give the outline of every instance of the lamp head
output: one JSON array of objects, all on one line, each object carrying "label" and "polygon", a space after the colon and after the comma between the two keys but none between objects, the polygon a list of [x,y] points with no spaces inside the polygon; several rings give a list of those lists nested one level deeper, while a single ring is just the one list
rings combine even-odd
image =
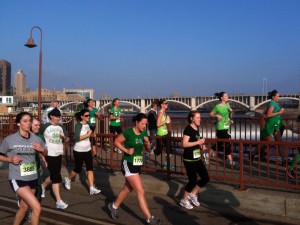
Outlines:
[{"label": "lamp head", "polygon": [[28,40],[28,41],[24,46],[28,47],[29,48],[33,48],[37,46],[34,41],[34,39],[30,37]]}]

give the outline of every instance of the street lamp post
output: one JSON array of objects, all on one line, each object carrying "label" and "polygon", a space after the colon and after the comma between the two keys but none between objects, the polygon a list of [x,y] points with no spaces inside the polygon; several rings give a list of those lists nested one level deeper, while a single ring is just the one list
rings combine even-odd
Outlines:
[{"label": "street lamp post", "polygon": [[40,27],[36,26],[35,26],[31,28],[30,37],[25,45],[25,46],[29,48],[33,48],[37,46],[35,43],[33,38],[32,37],[32,32],[35,28],[39,30],[40,30],[40,45],[39,62],[39,71],[38,88],[38,119],[41,120],[41,108],[42,104],[41,102],[42,98],[41,94],[42,84],[42,31]]}]

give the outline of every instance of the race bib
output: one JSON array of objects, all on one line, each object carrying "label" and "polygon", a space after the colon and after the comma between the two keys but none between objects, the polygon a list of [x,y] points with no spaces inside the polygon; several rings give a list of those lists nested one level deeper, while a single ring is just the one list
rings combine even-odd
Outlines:
[{"label": "race bib", "polygon": [[116,119],[116,122],[119,123],[120,123],[120,119]]},{"label": "race bib", "polygon": [[143,164],[143,156],[134,156],[133,159],[133,165],[136,166],[142,166]]},{"label": "race bib", "polygon": [[194,150],[193,151],[193,158],[196,159],[201,157],[200,150],[201,149],[196,149]]},{"label": "race bib", "polygon": [[20,172],[21,176],[25,176],[32,175],[37,173],[36,163],[34,162],[30,163],[24,163],[21,165],[20,166]]},{"label": "race bib", "polygon": [[90,118],[90,123],[96,123],[96,118]]}]

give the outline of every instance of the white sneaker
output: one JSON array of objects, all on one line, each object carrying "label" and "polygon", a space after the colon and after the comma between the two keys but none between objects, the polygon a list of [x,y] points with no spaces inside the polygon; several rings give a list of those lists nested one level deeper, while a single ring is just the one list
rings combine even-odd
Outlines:
[{"label": "white sneaker", "polygon": [[209,164],[209,153],[206,151],[203,155],[205,163],[208,164]]},{"label": "white sneaker", "polygon": [[119,153],[119,154],[123,153],[119,148],[116,147],[115,146],[114,151]]},{"label": "white sneaker", "polygon": [[71,189],[71,182],[69,178],[67,177],[64,178],[65,182],[64,184],[66,189],[69,190]]},{"label": "white sneaker", "polygon": [[181,199],[180,204],[182,206],[186,208],[187,209],[193,209],[193,207],[190,203],[189,200],[187,200]]},{"label": "white sneaker", "polygon": [[56,203],[56,208],[61,209],[66,209],[68,206],[68,204],[67,204],[61,200],[57,202]]},{"label": "white sneaker", "polygon": [[98,189],[94,186],[93,186],[91,187],[90,188],[90,195],[93,195],[98,194],[102,191]]},{"label": "white sneaker", "polygon": [[198,200],[198,196],[196,195],[197,196],[193,196],[189,195],[188,198],[193,204],[194,205],[198,207],[199,205],[200,207],[200,202]]},{"label": "white sneaker", "polygon": [[45,189],[42,188],[41,198],[45,198]]}]

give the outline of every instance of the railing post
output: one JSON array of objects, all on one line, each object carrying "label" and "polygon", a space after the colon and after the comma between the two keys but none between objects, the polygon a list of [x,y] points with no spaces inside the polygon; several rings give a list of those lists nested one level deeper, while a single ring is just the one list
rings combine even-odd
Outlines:
[{"label": "railing post", "polygon": [[244,172],[243,167],[244,169],[243,163],[244,159],[243,161],[243,153],[244,145],[241,141],[239,145],[239,159],[240,167],[239,182],[239,189],[240,191],[244,191],[246,190],[244,186]]},{"label": "railing post", "polygon": [[166,145],[167,161],[167,180],[171,180],[170,167],[170,155],[171,141],[171,137],[172,136],[168,135],[166,137]]},{"label": "railing post", "polygon": [[112,171],[114,171],[114,167],[113,163],[114,159],[113,161],[114,157],[114,137],[112,136],[110,136],[110,167]]},{"label": "railing post", "polygon": [[10,132],[12,130],[14,130],[14,126],[13,117],[15,117],[11,114],[9,114],[9,128]]}]

